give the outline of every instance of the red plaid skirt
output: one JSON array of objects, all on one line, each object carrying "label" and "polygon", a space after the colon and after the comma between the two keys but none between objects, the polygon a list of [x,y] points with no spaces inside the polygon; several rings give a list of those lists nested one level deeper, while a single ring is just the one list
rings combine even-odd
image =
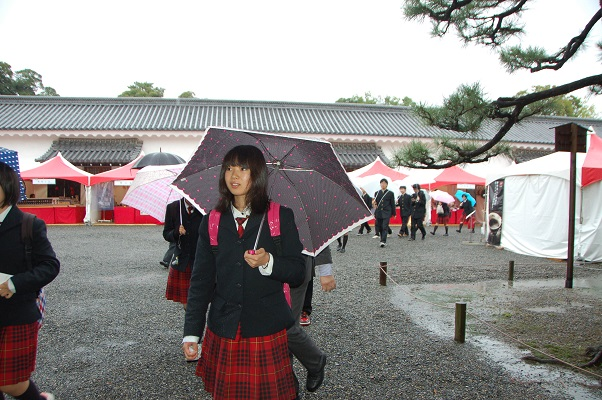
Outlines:
[{"label": "red plaid skirt", "polygon": [[166,291],[165,295],[167,299],[184,304],[186,304],[192,271],[191,265],[188,263],[184,272],[182,272],[171,267],[169,269]]},{"label": "red plaid skirt", "polygon": [[441,215],[437,215],[437,224],[447,224],[449,221],[449,216]]},{"label": "red plaid skirt", "polygon": [[289,356],[286,329],[275,334],[261,337],[241,338],[240,325],[235,339],[222,338],[214,334],[210,329],[206,329],[202,347],[202,352],[196,370],[196,375],[201,376],[205,385],[205,390],[211,393],[214,399],[295,399],[296,393],[292,369]]},{"label": "red plaid skirt", "polygon": [[39,322],[29,324],[6,326],[0,327],[0,386],[11,385],[29,380],[31,375],[35,369],[38,339]]}]

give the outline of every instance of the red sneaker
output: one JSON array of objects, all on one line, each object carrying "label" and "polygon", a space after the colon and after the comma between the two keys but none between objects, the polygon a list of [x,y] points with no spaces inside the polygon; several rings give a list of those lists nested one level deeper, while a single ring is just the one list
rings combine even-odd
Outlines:
[{"label": "red sneaker", "polygon": [[300,325],[303,326],[307,326],[311,324],[311,321],[309,316],[306,312],[302,312],[300,319]]}]

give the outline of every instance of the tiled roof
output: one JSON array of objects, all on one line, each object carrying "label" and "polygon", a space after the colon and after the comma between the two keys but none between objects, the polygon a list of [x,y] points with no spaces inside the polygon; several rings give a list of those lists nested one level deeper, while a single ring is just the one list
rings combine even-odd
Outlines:
[{"label": "tiled roof", "polygon": [[512,153],[512,157],[516,163],[521,163],[529,161],[534,159],[552,154],[554,150],[535,149],[525,148],[523,149],[513,149]]},{"label": "tiled roof", "polygon": [[383,152],[381,148],[374,143],[333,143],[332,145],[335,151],[345,168],[349,170],[353,170],[362,167],[371,163],[375,160],[378,155],[385,164],[389,164],[389,161]]},{"label": "tiled roof", "polygon": [[[431,138],[446,134],[456,137],[463,137],[467,135],[424,125],[409,107],[360,104],[332,103],[297,103],[287,102],[146,98],[79,98],[24,96],[0,96],[0,130],[119,131],[203,131],[210,126],[226,126],[231,128],[276,133],[283,133],[373,136],[377,138]],[[530,118],[514,126],[505,137],[506,141],[546,145],[554,144],[554,133],[549,128],[572,122],[588,127],[593,126],[596,132],[602,132],[602,120],[544,116]],[[479,139],[488,140],[497,132],[498,121],[487,121],[479,133]]]},{"label": "tiled roof", "polygon": [[133,161],[140,154],[142,147],[142,141],[138,139],[91,139],[69,138],[60,138],[54,141],[48,151],[43,155],[34,161],[43,162],[54,157],[60,151],[62,156],[74,165],[106,164],[123,165]]}]

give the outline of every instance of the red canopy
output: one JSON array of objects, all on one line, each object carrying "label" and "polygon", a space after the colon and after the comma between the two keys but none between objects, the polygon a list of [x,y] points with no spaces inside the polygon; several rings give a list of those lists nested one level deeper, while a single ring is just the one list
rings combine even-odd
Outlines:
[{"label": "red canopy", "polygon": [[439,174],[434,177],[435,182],[424,186],[428,186],[432,190],[442,186],[456,184],[466,184],[485,185],[485,178],[480,177],[469,173],[457,166],[453,166],[445,169]]},{"label": "red canopy", "polygon": [[93,185],[104,182],[119,180],[133,180],[140,169],[132,169],[132,168],[144,154],[142,152],[138,157],[129,163],[121,167],[104,172],[96,174],[91,177],[91,185]]},{"label": "red canopy", "polygon": [[78,168],[62,157],[60,151],[55,157],[43,163],[37,167],[25,171],[21,171],[21,178],[25,180],[40,179],[63,179],[77,182],[89,186],[91,174]]},{"label": "red canopy", "polygon": [[590,135],[590,145],[585,158],[582,168],[582,187],[585,187],[589,185],[602,180],[602,139],[595,134]]},{"label": "red canopy", "polygon": [[409,175],[404,174],[389,167],[385,164],[378,157],[370,166],[367,170],[363,172],[356,177],[364,177],[374,175],[384,175],[392,180],[390,181],[401,180],[407,177]]}]

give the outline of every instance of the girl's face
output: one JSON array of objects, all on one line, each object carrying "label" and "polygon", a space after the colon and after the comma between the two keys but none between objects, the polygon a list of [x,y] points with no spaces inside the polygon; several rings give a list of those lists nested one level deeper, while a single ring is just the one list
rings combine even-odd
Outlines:
[{"label": "girl's face", "polygon": [[236,197],[242,196],[246,196],[251,186],[251,173],[250,169],[238,166],[229,166],[225,172],[225,182],[227,186],[229,191]]}]

